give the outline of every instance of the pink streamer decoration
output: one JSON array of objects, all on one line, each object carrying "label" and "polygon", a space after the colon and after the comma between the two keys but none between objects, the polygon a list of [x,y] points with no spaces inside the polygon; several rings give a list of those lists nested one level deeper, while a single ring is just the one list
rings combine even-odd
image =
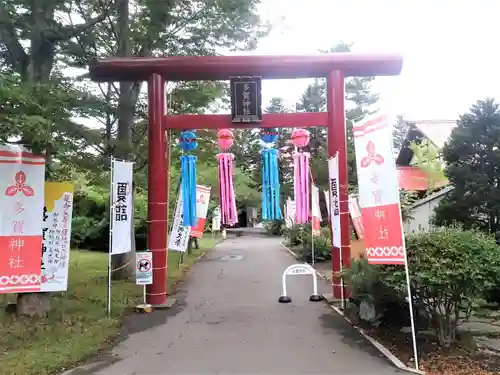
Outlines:
[{"label": "pink streamer decoration", "polygon": [[217,153],[218,166],[219,188],[219,197],[221,208],[222,224],[229,225],[233,225],[238,222],[238,218],[234,191],[233,170],[233,163],[234,155],[231,153]]},{"label": "pink streamer decoration", "polygon": [[310,153],[296,152],[293,154],[294,162],[294,175],[295,179],[294,190],[294,197],[296,204],[296,222],[298,225],[308,223],[310,214],[310,189],[309,184],[310,180],[310,166],[309,162],[310,158]]}]

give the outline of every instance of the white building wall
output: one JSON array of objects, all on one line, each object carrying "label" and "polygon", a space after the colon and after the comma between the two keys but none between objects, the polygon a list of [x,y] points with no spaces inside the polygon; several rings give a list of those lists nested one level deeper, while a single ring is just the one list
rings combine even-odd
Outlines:
[{"label": "white building wall", "polygon": [[425,202],[418,206],[413,208],[410,214],[413,218],[412,220],[407,220],[404,224],[404,229],[405,233],[411,233],[419,231],[427,231],[431,228],[429,222],[434,212],[434,210],[438,205],[441,200],[446,196],[441,194],[440,196]]}]

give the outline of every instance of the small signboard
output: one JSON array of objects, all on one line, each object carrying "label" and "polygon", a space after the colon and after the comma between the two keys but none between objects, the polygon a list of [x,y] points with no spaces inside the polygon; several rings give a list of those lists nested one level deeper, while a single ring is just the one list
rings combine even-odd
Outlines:
[{"label": "small signboard", "polygon": [[136,285],[148,285],[152,284],[153,280],[153,261],[151,252],[137,252],[136,255]]},{"label": "small signboard", "polygon": [[221,230],[221,214],[220,207],[218,206],[213,210],[212,225],[212,232]]},{"label": "small signboard", "polygon": [[231,113],[232,123],[258,123],[262,121],[262,112],[261,103],[262,105],[261,89],[262,77],[230,77],[231,101]]},{"label": "small signboard", "polygon": [[302,265],[298,264],[300,265],[295,265],[292,267],[287,268],[286,276],[287,275],[310,275],[314,274],[314,270],[310,266],[306,265]]}]

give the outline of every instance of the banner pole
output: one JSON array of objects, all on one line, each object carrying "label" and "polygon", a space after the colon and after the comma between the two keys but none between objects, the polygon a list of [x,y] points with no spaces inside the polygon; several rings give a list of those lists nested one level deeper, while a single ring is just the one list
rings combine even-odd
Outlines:
[{"label": "banner pole", "polygon": [[[345,287],[343,275],[344,266],[343,263],[343,249],[342,236],[340,236],[339,258],[340,266],[340,276],[341,290],[341,307],[343,311],[345,308]],[[337,162],[338,164],[339,157],[339,153],[337,150],[336,154]],[[342,221],[340,221],[340,226],[342,226]],[[340,209],[340,204],[339,206],[339,211]],[[347,214],[349,217],[349,212]],[[339,198],[340,200],[340,195]]]},{"label": "banner pole", "polygon": [[311,261],[313,268],[315,264],[315,256],[314,239],[314,235],[312,230],[311,237],[311,245],[312,259],[312,263]]},{"label": "banner pole", "polygon": [[410,319],[412,334],[413,348],[415,364],[415,368],[419,371],[419,365],[416,335],[414,316],[413,303],[411,289],[409,270],[404,233],[403,232],[402,238],[402,242],[404,253],[405,272],[406,276],[407,289],[409,310],[410,315]]},{"label": "banner pole", "polygon": [[180,254],[178,258],[178,262],[177,266],[178,270],[183,262],[183,258],[184,252],[180,252]]},{"label": "banner pole", "polygon": [[111,275],[112,269],[111,271],[112,265],[112,242],[113,234],[112,236],[113,224],[113,189],[114,185],[113,181],[114,175],[114,159],[112,155],[110,162],[110,204],[109,211],[110,209],[109,220],[109,235],[108,258],[108,280],[107,303],[107,312],[109,317],[111,313],[111,296],[112,280]]},{"label": "banner pole", "polygon": [[340,271],[341,275],[340,277],[341,289],[341,307],[343,311],[345,307],[345,288],[343,276],[343,271],[344,267],[343,266],[342,247],[342,242],[341,245],[339,249],[340,267]]}]

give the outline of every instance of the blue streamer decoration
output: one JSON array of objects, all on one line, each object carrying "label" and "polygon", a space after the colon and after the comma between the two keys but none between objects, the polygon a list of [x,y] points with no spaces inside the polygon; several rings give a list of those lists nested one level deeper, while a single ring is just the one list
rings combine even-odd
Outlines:
[{"label": "blue streamer decoration", "polygon": [[[197,219],[196,206],[196,167],[197,157],[193,155],[183,155],[180,157],[181,165],[181,188],[183,204],[183,220],[184,226],[195,227]],[[183,131],[181,135],[179,143],[181,148],[185,151],[191,151],[197,148],[196,134],[195,131]]]},{"label": "blue streamer decoration", "polygon": [[271,148],[264,148],[261,152],[262,186],[262,217],[263,221],[281,220],[283,217],[280,205],[280,189],[278,163],[278,150]]}]

